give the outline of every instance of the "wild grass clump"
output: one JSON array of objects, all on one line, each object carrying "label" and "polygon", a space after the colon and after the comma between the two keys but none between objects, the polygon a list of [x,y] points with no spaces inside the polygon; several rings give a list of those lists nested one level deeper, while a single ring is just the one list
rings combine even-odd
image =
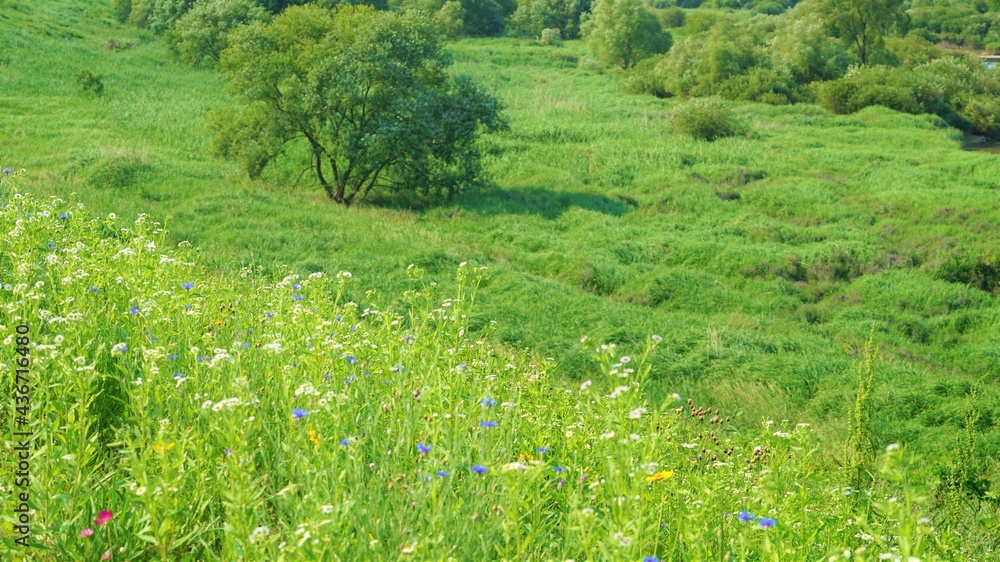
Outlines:
[{"label": "wild grass clump", "polygon": [[671,122],[676,132],[681,134],[708,141],[713,141],[721,138],[745,134],[745,129],[726,103],[717,97],[691,99],[683,103],[673,110],[671,117]]},{"label": "wild grass clump", "polygon": [[[757,430],[738,431],[730,414],[676,395],[654,402],[645,391],[659,337],[649,337],[640,353],[629,357],[610,344],[588,348],[596,369],[569,386],[549,377],[550,364],[528,352],[485,343],[487,334],[470,332],[469,320],[483,270],[462,264],[453,296],[437,295],[415,266],[408,270],[416,288],[401,295],[396,311],[363,307],[346,298],[351,273],[291,275],[275,281],[246,268],[239,277],[218,277],[199,267],[190,249],[167,250],[164,230],[144,215],[124,228],[115,216],[92,220],[81,206],[55,198],[43,203],[18,192],[4,176],[5,204],[0,211],[5,312],[1,354],[13,358],[15,325],[28,324],[31,336],[33,493],[35,560],[92,560],[108,553],[133,559],[196,560],[441,559],[817,560],[849,551],[856,560],[950,557],[954,541],[935,540],[951,531],[932,525],[925,491],[930,482],[917,456],[896,445],[877,460],[883,475],[873,477],[870,517],[860,514],[807,424],[766,421]],[[9,538],[0,543],[5,560],[15,555]],[[16,461],[10,454],[0,461],[7,475]]]},{"label": "wild grass clump", "polygon": [[73,79],[79,91],[83,95],[90,95],[99,96],[103,94],[104,90],[103,75],[94,73],[86,69],[81,69],[75,73]]}]

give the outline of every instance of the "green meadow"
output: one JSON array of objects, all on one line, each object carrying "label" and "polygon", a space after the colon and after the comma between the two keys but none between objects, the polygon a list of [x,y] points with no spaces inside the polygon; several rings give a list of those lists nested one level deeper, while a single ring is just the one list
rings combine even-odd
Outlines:
[{"label": "green meadow", "polygon": [[[616,343],[621,354],[642,355],[653,333],[663,338],[647,357],[642,389],[648,403],[671,405],[673,393],[733,417],[730,427],[756,435],[766,419],[790,428],[809,423],[810,462],[790,469],[795,476],[840,467],[866,341],[873,334],[877,358],[871,399],[873,447],[881,452],[892,442],[927,460],[926,474],[943,478],[956,462],[960,441],[976,441],[965,489],[973,497],[996,502],[1000,421],[1000,153],[963,150],[963,135],[935,116],[903,114],[876,106],[842,117],[810,104],[781,106],[729,102],[747,134],[709,142],[678,135],[669,120],[677,101],[621,93],[621,77],[592,66],[579,40],[552,47],[514,38],[466,39],[449,43],[454,72],[473,77],[502,99],[511,130],[486,138],[488,179],[449,202],[410,207],[388,200],[345,209],[328,201],[307,170],[307,156],[291,151],[257,180],[249,180],[236,164],[210,156],[206,115],[229,101],[221,74],[174,62],[156,34],[114,23],[106,2],[0,0],[0,165],[18,170],[17,188],[45,201],[50,196],[85,205],[72,220],[117,214],[109,229],[131,224],[140,212],[165,225],[164,247],[190,241],[204,283],[248,274],[266,285],[291,274],[352,272],[352,281],[326,293],[363,309],[401,310],[411,306],[406,295],[426,284],[443,296],[458,292],[457,268],[486,268],[464,329],[505,353],[521,353],[519,361],[545,363],[552,389],[515,388],[529,394],[575,389],[603,367],[591,344]],[[449,551],[444,545],[471,531],[454,523],[426,559],[552,559],[582,556],[559,525],[572,527],[581,545],[597,544],[584,523],[559,516],[520,535],[498,521],[490,540]],[[733,560],[810,560],[854,546],[853,532],[837,532],[838,550],[767,551],[752,538]],[[193,560],[216,548],[226,560],[253,559],[247,545],[188,527],[200,541],[185,545]],[[636,544],[694,561],[721,555],[722,550],[685,550],[677,544],[699,543],[681,532],[673,543],[637,533]],[[299,508],[272,502],[252,513],[211,512],[250,533],[261,513]],[[365,557],[364,514],[341,520],[355,557]],[[72,77],[82,68],[104,76],[102,96],[81,95]],[[408,542],[405,533],[381,522],[370,540]],[[366,480],[360,455],[337,493]],[[172,560],[162,528],[148,554]],[[260,467],[262,472],[304,479],[305,468]],[[280,436],[261,428],[262,447],[283,451]],[[258,501],[249,485],[230,499],[230,504]],[[446,384],[429,381],[436,398],[448,403]],[[498,503],[504,513],[530,513],[530,506]],[[464,407],[475,407],[482,387],[468,388]],[[980,538],[978,556],[988,556],[996,539]],[[243,312],[257,321],[271,301],[260,295],[262,309]],[[449,327],[431,330],[435,338],[457,337]],[[811,541],[806,534],[786,537],[784,545]],[[572,499],[525,495],[542,504]],[[238,426],[223,425],[217,431],[235,439]],[[565,431],[542,421],[530,431]],[[58,561],[75,547],[62,545],[52,552]],[[826,526],[848,512],[833,506]],[[234,285],[230,291],[250,295],[259,289]],[[422,283],[407,272],[410,263],[423,272]],[[637,491],[624,485],[607,500]],[[408,437],[428,437],[404,423]],[[371,557],[390,557],[372,543]],[[429,490],[421,501],[445,501]],[[140,277],[155,284],[154,266]],[[521,493],[508,481],[508,500]],[[3,275],[18,261],[7,255]],[[213,387],[213,401],[230,390]],[[386,327],[384,342],[400,336]],[[211,306],[233,299],[217,294]],[[280,362],[266,365],[280,377]],[[294,543],[292,523],[284,540]]]}]

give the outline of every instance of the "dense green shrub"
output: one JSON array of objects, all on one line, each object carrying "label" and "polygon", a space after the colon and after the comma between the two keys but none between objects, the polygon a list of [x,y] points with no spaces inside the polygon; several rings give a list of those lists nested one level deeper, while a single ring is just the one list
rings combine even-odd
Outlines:
[{"label": "dense green shrub", "polygon": [[660,21],[664,28],[679,28],[685,26],[686,14],[685,10],[676,6],[672,6],[663,10],[659,14]]},{"label": "dense green shrub", "polygon": [[122,23],[127,23],[132,11],[132,0],[111,0],[111,4],[112,12],[116,20]]},{"label": "dense green shrub", "polygon": [[104,92],[103,75],[94,73],[86,69],[81,69],[74,74],[74,82],[77,86],[80,93],[86,95],[92,95],[99,96]]},{"label": "dense green shrub", "polygon": [[787,7],[778,2],[772,1],[767,1],[756,5],[753,10],[757,13],[767,15],[777,15],[783,13]]},{"label": "dense green shrub", "polygon": [[232,30],[251,21],[266,21],[269,17],[269,12],[254,0],[202,0],[178,20],[172,29],[165,33],[164,38],[169,50],[182,61],[195,66],[207,58],[216,65],[222,52],[227,46],[227,37]]},{"label": "dense green shrub", "polygon": [[706,97],[693,99],[685,102],[678,106],[671,114],[670,120],[676,132],[703,140],[712,141],[721,138],[743,134],[744,128],[725,102],[718,97]]},{"label": "dense green shrub", "polygon": [[448,37],[459,37],[464,34],[465,24],[465,10],[460,1],[450,0],[443,4],[439,10],[434,15],[433,20]]},{"label": "dense green shrub", "polygon": [[893,68],[885,66],[854,67],[841,79],[815,84],[817,103],[829,110],[840,114],[851,113],[872,105],[880,105],[907,113],[926,113],[939,115],[949,124],[978,134],[1000,136],[1000,76],[983,68],[973,57],[946,57],[910,69],[903,67]]},{"label": "dense green shrub", "polygon": [[510,30],[519,35],[536,38],[541,36],[543,29],[559,29],[562,37],[570,39],[579,37],[581,17],[589,11],[591,6],[590,0],[524,0],[511,16],[509,24]]},{"label": "dense green shrub", "polygon": [[727,80],[744,74],[754,67],[766,64],[766,53],[762,44],[750,31],[748,27],[720,24],[715,26],[706,34],[686,38],[684,42],[673,49],[659,63],[655,71],[664,82],[663,89],[668,96],[704,96],[717,94]]},{"label": "dense green shrub", "polygon": [[151,169],[149,158],[128,152],[101,155],[86,164],[84,170],[84,179],[89,187],[97,189],[124,189],[132,186],[142,179],[148,176]]},{"label": "dense green shrub", "polygon": [[540,38],[540,43],[544,45],[560,45],[562,41],[561,32],[558,28],[550,28],[548,29],[543,29]]},{"label": "dense green shrub", "polygon": [[939,266],[936,273],[938,278],[949,282],[965,284],[987,292],[994,293],[1000,289],[1000,257],[995,254],[987,254],[973,257],[963,255],[955,256]]},{"label": "dense green shrub", "polygon": [[[385,7],[393,11],[404,12],[408,10],[420,10],[434,15],[434,19],[441,25],[449,35],[455,37],[459,36],[482,37],[502,35],[506,29],[507,23],[506,19],[511,16],[517,7],[516,0],[379,0],[372,2],[366,0],[358,3],[367,3],[378,9]],[[328,8],[336,4],[340,0],[326,0]],[[449,2],[457,2],[458,6],[444,7]],[[460,23],[461,30],[457,31]]]}]

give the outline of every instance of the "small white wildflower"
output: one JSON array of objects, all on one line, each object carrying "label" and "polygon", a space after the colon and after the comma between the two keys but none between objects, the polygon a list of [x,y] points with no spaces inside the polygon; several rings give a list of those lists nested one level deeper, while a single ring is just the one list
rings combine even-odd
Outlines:
[{"label": "small white wildflower", "polygon": [[248,539],[250,543],[254,543],[258,540],[265,538],[270,535],[270,531],[269,527],[265,526],[259,526],[252,531]]},{"label": "small white wildflower", "polygon": [[144,495],[146,491],[146,487],[142,486],[140,486],[135,490],[136,496],[140,496]]},{"label": "small white wildflower", "polygon": [[899,443],[892,443],[887,446],[886,451],[889,452],[897,450],[901,447]]},{"label": "small white wildflower", "polygon": [[600,439],[602,440],[606,440],[611,439],[614,437],[615,433],[613,432],[607,432],[600,435]]},{"label": "small white wildflower", "polygon": [[580,386],[580,391],[584,391],[591,386],[592,382],[591,380],[585,380]]},{"label": "small white wildflower", "polygon": [[643,407],[638,407],[630,412],[628,416],[631,419],[640,419],[642,415],[648,410]]}]

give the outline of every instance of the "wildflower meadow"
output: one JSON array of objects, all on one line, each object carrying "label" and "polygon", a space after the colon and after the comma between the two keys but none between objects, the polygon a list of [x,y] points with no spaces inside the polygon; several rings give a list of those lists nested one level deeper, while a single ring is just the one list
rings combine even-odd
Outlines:
[{"label": "wildflower meadow", "polygon": [[[189,243],[168,249],[164,227],[147,217],[97,216],[73,201],[39,200],[19,190],[17,172],[3,178],[0,346],[5,396],[13,394],[19,325],[30,329],[31,550],[20,548],[13,533],[15,456],[4,454],[0,555],[5,560],[631,560],[642,561],[989,560],[988,521],[961,525],[933,490],[942,488],[918,451],[901,442],[876,451],[864,443],[865,395],[859,391],[852,464],[838,467],[807,425],[790,420],[764,420],[753,430],[739,430],[730,414],[676,393],[654,402],[647,393],[650,359],[661,338],[651,333],[641,352],[626,356],[614,345],[584,339],[580,344],[599,366],[574,381],[551,376],[552,362],[529,351],[488,342],[493,325],[473,331],[468,327],[479,284],[490,271],[463,264],[456,270],[456,291],[441,295],[416,266],[406,270],[413,284],[392,310],[374,310],[347,300],[345,288],[367,282],[345,271],[273,278],[248,267],[238,275],[211,274]],[[16,446],[14,404],[4,402],[4,451]],[[878,362],[872,345],[859,365],[859,389]]]}]

